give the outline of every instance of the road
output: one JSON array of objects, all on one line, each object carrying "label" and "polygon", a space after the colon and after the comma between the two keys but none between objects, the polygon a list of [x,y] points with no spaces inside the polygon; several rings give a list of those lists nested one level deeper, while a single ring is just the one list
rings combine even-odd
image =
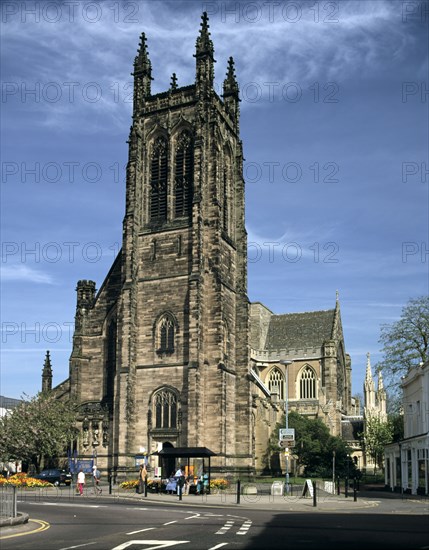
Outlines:
[{"label": "road", "polygon": [[85,499],[66,502],[47,498],[37,502],[19,502],[19,511],[30,514],[30,523],[18,530],[3,528],[0,544],[1,550],[126,550],[155,550],[164,548],[190,550],[227,550],[326,549],[361,549],[370,545],[379,549],[429,549],[429,523],[427,514],[387,513],[362,512],[357,514],[272,511],[268,510],[193,506],[192,501],[184,502],[179,506],[167,503],[115,500],[101,497],[97,499]]}]

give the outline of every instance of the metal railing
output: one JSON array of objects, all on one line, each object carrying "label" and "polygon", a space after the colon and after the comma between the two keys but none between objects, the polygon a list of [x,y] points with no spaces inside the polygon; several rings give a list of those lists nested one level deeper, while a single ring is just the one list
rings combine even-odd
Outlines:
[{"label": "metal railing", "polygon": [[0,518],[13,518],[17,517],[17,508],[16,487],[6,486],[0,486]]}]

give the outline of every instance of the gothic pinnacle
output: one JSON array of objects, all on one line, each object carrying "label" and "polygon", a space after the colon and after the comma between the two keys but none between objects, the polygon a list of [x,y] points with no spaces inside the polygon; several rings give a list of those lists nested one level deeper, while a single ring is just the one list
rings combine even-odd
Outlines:
[{"label": "gothic pinnacle", "polygon": [[206,53],[213,55],[214,50],[212,41],[210,37],[207,12],[204,12],[201,18],[202,19],[200,33],[197,39],[196,44],[196,55],[208,54]]},{"label": "gothic pinnacle", "polygon": [[146,36],[144,32],[140,35],[140,42],[138,51],[138,55],[135,58],[134,64],[135,68],[146,70],[150,76],[151,70],[151,63],[149,59],[147,48],[146,40]]},{"label": "gothic pinnacle", "polygon": [[238,94],[238,84],[236,79],[234,62],[233,57],[229,57],[228,62],[228,68],[226,78],[224,81],[224,95],[234,94]]},{"label": "gothic pinnacle", "polygon": [[173,72],[171,77],[170,88],[172,90],[176,90],[178,86],[177,85],[177,78],[176,73]]}]

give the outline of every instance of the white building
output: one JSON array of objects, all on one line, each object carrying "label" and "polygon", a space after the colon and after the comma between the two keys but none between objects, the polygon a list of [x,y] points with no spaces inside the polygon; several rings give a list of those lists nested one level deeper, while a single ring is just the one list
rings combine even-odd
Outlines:
[{"label": "white building", "polygon": [[385,446],[385,484],[393,490],[402,490],[414,494],[429,494],[429,361],[410,370],[407,375],[403,377],[401,385],[403,390],[404,432],[404,439],[398,443]]}]

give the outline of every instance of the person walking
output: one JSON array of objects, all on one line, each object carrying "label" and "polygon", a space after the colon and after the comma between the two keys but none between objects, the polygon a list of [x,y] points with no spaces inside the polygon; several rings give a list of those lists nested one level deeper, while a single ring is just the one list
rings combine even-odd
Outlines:
[{"label": "person walking", "polygon": [[100,479],[101,475],[99,470],[98,470],[96,465],[94,464],[92,468],[93,489],[95,495],[96,494],[101,494],[102,490],[100,486]]},{"label": "person walking", "polygon": [[81,496],[83,496],[84,489],[85,483],[85,474],[81,468],[79,471],[77,478],[77,482],[79,494]]}]

